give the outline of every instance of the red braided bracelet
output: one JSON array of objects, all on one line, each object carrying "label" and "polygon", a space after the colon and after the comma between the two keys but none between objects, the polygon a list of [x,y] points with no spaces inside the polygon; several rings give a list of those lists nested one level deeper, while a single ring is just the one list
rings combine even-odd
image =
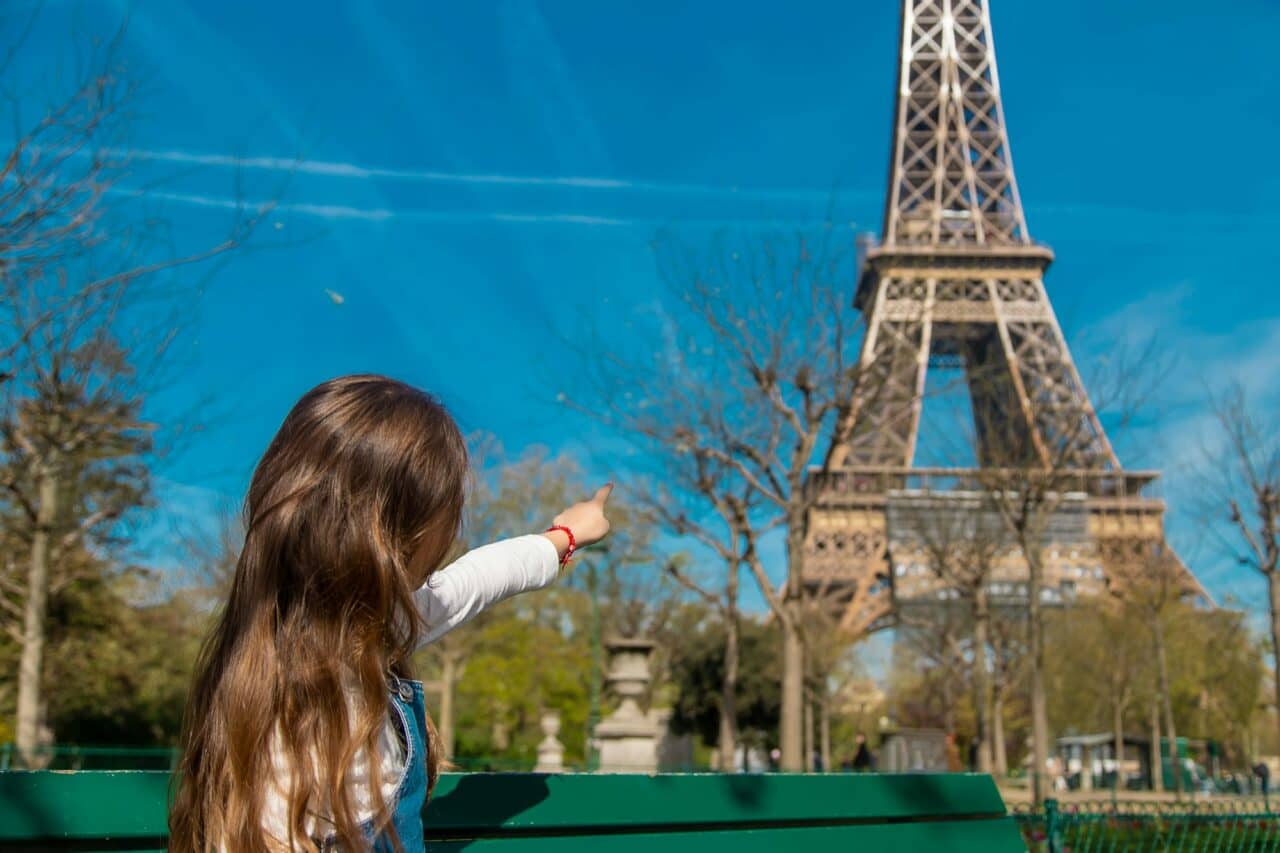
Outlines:
[{"label": "red braided bracelet", "polygon": [[567,564],[575,552],[576,548],[576,540],[573,533],[568,527],[561,525],[554,525],[548,528],[546,532],[561,531],[565,533],[569,541],[568,548],[565,553],[560,559],[560,564],[562,567]]}]

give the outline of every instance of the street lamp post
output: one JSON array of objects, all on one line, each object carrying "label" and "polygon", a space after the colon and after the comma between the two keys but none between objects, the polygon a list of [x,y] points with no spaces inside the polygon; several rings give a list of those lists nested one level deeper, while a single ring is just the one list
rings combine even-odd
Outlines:
[{"label": "street lamp post", "polygon": [[601,718],[600,707],[600,700],[602,685],[602,654],[600,618],[598,596],[598,575],[594,560],[586,564],[586,583],[590,598],[591,648],[591,671],[589,697],[589,709],[587,722],[584,755],[588,772],[597,769],[599,762],[599,752],[594,740],[595,729]]}]

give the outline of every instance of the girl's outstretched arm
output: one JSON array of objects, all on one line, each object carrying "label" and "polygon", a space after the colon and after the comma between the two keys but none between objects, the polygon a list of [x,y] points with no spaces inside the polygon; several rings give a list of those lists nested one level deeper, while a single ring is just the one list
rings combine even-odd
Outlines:
[{"label": "girl's outstretched arm", "polygon": [[[521,536],[476,548],[449,565],[433,573],[415,593],[415,600],[426,627],[419,644],[429,643],[468,621],[486,608],[517,594],[546,587],[557,577],[561,560],[569,549],[569,536],[562,531],[552,530],[546,533]],[[568,528],[573,533],[575,548],[582,548],[601,540],[610,531],[604,508],[613,486],[609,483],[587,501],[573,505],[555,517],[554,525]]]}]

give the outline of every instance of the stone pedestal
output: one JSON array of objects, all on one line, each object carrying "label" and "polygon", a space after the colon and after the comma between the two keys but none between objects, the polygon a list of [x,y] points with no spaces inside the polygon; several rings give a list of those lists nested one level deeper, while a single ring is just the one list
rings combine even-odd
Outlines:
[{"label": "stone pedestal", "polygon": [[664,728],[641,705],[641,700],[646,694],[650,681],[649,661],[654,645],[652,640],[640,638],[611,638],[604,643],[611,663],[606,678],[607,686],[621,700],[617,710],[595,727],[594,736],[599,749],[601,772],[634,773],[655,773],[658,767],[658,742]]},{"label": "stone pedestal", "polygon": [[537,751],[538,759],[534,768],[535,772],[552,773],[562,772],[564,768],[563,762],[564,746],[557,738],[561,723],[559,713],[555,711],[546,711],[541,716],[540,725],[544,734],[543,740],[538,744]]},{"label": "stone pedestal", "polygon": [[658,739],[656,745],[656,759],[659,772],[689,772],[694,767],[693,739],[689,734],[676,735],[671,731],[670,722],[673,713],[671,709],[651,709],[648,716],[653,722],[658,732]]},{"label": "stone pedestal", "polygon": [[947,772],[946,733],[939,729],[900,729],[893,732],[882,734],[879,769],[891,773],[918,772]]}]

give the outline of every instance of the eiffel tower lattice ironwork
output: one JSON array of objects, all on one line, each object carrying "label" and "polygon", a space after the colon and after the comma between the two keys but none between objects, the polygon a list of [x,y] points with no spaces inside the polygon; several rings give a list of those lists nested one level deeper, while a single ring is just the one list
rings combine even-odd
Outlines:
[{"label": "eiffel tower lattice ironwork", "polygon": [[[1045,595],[1067,597],[1100,593],[1107,581],[1109,564],[1163,543],[1163,502],[1146,494],[1158,473],[1123,471],[1086,393],[1045,290],[1043,276],[1054,254],[1030,238],[1011,159],[986,0],[903,0],[899,78],[889,180],[881,241],[864,255],[855,301],[868,320],[853,405],[824,466],[809,479],[815,498],[806,529],[805,583],[841,600],[843,630],[861,632],[889,625],[896,601],[946,595],[913,561],[900,531],[894,531],[895,501],[941,489],[973,490],[982,479],[962,470],[913,468],[926,375],[932,362],[964,367],[974,413],[977,465],[1007,464],[1010,439],[1024,447],[1020,464],[1070,470],[1076,495],[1074,523],[1065,503],[1059,539],[1046,545]],[[1017,587],[1019,560],[1007,561],[993,582]]]}]

